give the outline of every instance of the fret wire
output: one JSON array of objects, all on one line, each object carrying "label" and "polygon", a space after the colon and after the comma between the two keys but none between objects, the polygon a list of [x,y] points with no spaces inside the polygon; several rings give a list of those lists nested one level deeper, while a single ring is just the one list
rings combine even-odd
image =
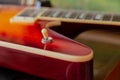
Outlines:
[{"label": "fret wire", "polygon": [[66,18],[64,17],[65,15],[68,11],[67,10],[63,10],[63,12],[61,16],[59,17]]},{"label": "fret wire", "polygon": [[43,16],[47,15],[48,10],[47,12],[47,10],[43,12],[44,13],[39,16]]},{"label": "fret wire", "polygon": [[48,16],[53,17],[57,17],[61,12],[60,8],[59,10],[57,9],[52,9],[52,11],[50,15]]},{"label": "fret wire", "polygon": [[96,13],[94,18],[92,19],[97,20],[103,20],[104,14],[102,13]]},{"label": "fret wire", "polygon": [[72,19],[76,18],[77,13],[75,11],[71,11],[71,14],[70,12],[68,17],[70,18],[74,18]]},{"label": "fret wire", "polygon": [[75,19],[77,19],[77,18],[81,12],[82,11],[76,11],[76,14]]},{"label": "fret wire", "polygon": [[78,19],[85,19],[85,17],[86,13],[84,12],[82,12],[78,17]]},{"label": "fret wire", "polygon": [[52,16],[53,17],[57,17],[61,12],[61,10],[57,11],[59,10],[56,11],[56,9]]},{"label": "fret wire", "polygon": [[49,16],[49,13],[50,15],[52,11],[51,10],[47,10],[40,16],[45,16],[45,17]]},{"label": "fret wire", "polygon": [[76,20],[78,18],[81,13],[81,11],[77,11],[76,10],[77,14],[75,18]]},{"label": "fret wire", "polygon": [[52,12],[48,13],[48,17],[54,17],[52,16],[55,11],[55,9],[51,9],[51,11]]},{"label": "fret wire", "polygon": [[52,17],[52,13],[53,14],[55,10],[54,9],[50,9],[52,10],[48,13],[47,17]]},{"label": "fret wire", "polygon": [[70,18],[70,17],[72,14],[72,12],[67,12],[67,15],[66,13],[65,18]]},{"label": "fret wire", "polygon": [[80,19],[84,19],[86,14],[84,13],[82,13],[79,17]]},{"label": "fret wire", "polygon": [[62,9],[60,13],[59,13],[57,17],[59,18],[62,17],[63,13],[63,11]]},{"label": "fret wire", "polygon": [[69,10],[71,11],[65,10],[63,11],[65,12],[63,12],[61,17],[66,18],[74,18],[72,19],[76,18],[78,13],[76,12],[74,11],[76,10]]},{"label": "fret wire", "polygon": [[76,19],[78,14],[78,12],[74,10],[69,10],[71,11],[65,10],[64,11],[62,15],[63,18],[69,18]]},{"label": "fret wire", "polygon": [[113,15],[114,16],[112,13],[110,21],[114,20],[113,19]]},{"label": "fret wire", "polygon": [[44,7],[40,8],[41,10],[39,14],[37,15],[39,16],[43,15],[48,9],[49,8],[45,8]]},{"label": "fret wire", "polygon": [[33,13],[31,16],[37,16],[41,11],[41,9],[38,9],[34,12]]},{"label": "fret wire", "polygon": [[95,13],[92,12],[92,14],[94,14],[91,19],[92,21],[94,19]]}]

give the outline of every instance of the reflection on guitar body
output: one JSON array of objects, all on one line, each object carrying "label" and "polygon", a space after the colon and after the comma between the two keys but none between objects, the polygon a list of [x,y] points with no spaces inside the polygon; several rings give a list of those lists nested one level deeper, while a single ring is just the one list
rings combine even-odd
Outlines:
[{"label": "reflection on guitar body", "polygon": [[[0,9],[0,36],[0,66],[20,71],[44,78],[50,80],[92,80],[93,78],[93,71],[92,66],[93,54],[92,50],[88,47],[80,43],[78,43],[54,31],[48,28],[49,27],[57,25],[61,25],[61,21],[56,20],[54,21],[53,19],[49,20],[39,19],[40,15],[43,16],[44,11],[48,10],[45,8],[37,9],[39,8],[29,8],[14,6],[6,6],[2,5]],[[42,35],[41,30],[43,30],[43,28],[47,29],[49,36],[53,38],[53,39],[52,43],[47,44],[46,49],[45,51],[44,49],[44,44],[40,41],[43,39],[44,35]],[[57,13],[53,16],[55,16],[60,13]],[[65,17],[67,17],[72,14],[70,14]]]}]

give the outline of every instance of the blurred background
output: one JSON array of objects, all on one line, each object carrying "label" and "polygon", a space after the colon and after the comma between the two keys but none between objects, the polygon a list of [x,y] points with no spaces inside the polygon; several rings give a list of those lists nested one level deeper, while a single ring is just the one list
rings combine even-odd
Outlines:
[{"label": "blurred background", "polygon": [[0,4],[15,4],[20,5],[18,4],[27,5],[37,5],[37,6],[39,5],[51,7],[52,5],[52,7],[65,8],[75,9],[88,10],[102,11],[113,12],[120,12],[120,0],[0,0]]},{"label": "blurred background", "polygon": [[110,11],[116,12],[120,12],[120,0],[51,0],[52,5],[56,7],[65,8],[72,8],[86,10],[92,10],[101,11],[105,11],[112,12]]}]

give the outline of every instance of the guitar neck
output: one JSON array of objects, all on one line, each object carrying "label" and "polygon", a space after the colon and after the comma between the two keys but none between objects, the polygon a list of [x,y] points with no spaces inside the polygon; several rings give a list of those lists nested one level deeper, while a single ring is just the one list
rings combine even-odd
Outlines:
[{"label": "guitar neck", "polygon": [[47,8],[45,7],[37,9],[39,8],[31,8],[29,7],[25,9],[18,14],[13,18],[12,17],[12,21],[16,21],[17,20],[18,22],[18,18],[20,20],[27,21],[25,20],[30,21],[28,20],[32,19],[30,20],[34,22],[36,19],[51,20],[56,20],[64,22],[72,22],[83,23],[98,24],[113,25],[115,25],[120,26],[120,14],[107,13],[103,12],[95,12],[87,11],[71,10],[64,9],[52,8]]}]

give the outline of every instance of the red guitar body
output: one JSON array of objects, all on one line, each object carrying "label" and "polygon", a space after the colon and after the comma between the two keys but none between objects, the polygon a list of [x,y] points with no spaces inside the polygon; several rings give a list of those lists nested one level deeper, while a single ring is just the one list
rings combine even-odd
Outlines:
[{"label": "red guitar body", "polygon": [[93,80],[93,66],[92,62],[93,54],[91,49],[84,45],[76,42],[54,31],[47,28],[49,35],[49,36],[53,38],[53,42],[47,45],[46,50],[43,49],[44,45],[41,41],[43,39],[43,35],[41,33],[42,28],[46,27],[42,25],[53,26],[49,24],[51,23],[51,21],[41,20],[39,19],[34,22],[11,22],[10,19],[22,10],[24,9],[24,7],[10,6],[1,6],[0,9],[0,66],[4,67],[23,72],[30,74],[47,79],[48,80]]}]

